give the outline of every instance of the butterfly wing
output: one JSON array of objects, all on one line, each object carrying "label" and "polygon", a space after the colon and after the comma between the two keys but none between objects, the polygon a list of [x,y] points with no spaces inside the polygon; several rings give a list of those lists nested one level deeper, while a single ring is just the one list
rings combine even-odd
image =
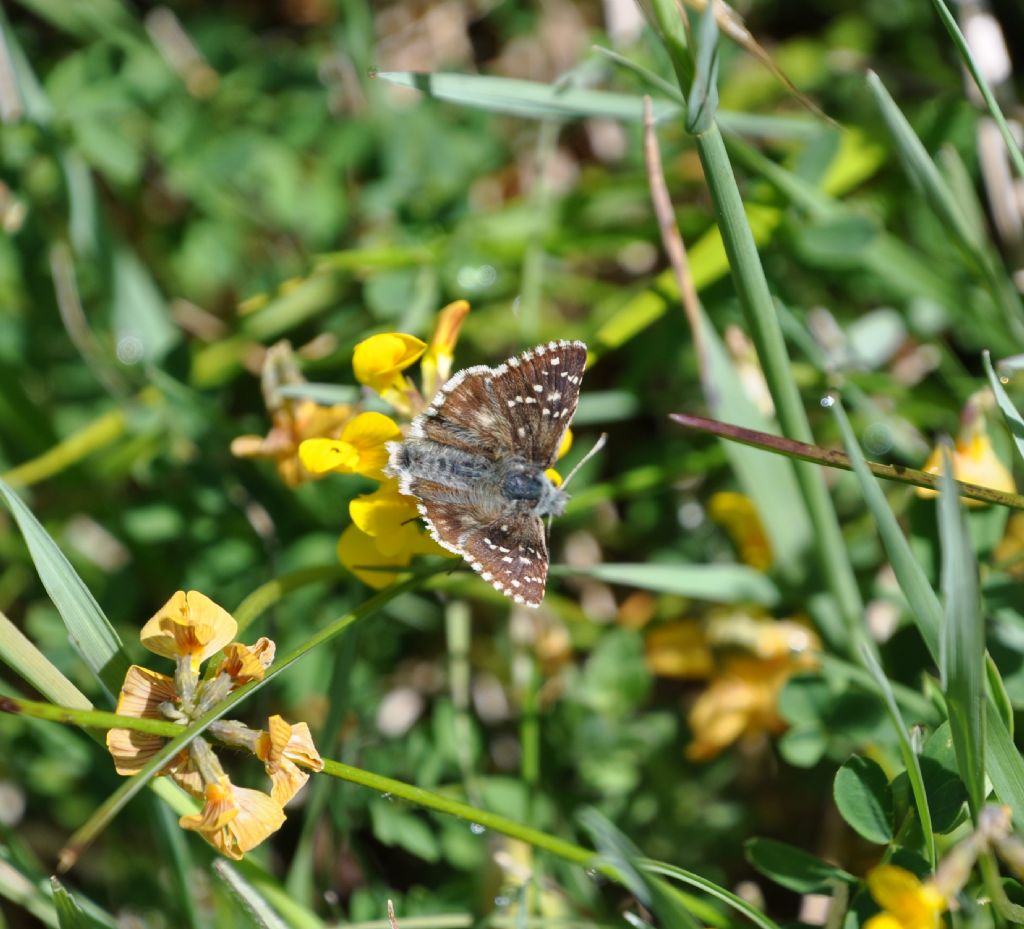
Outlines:
[{"label": "butterfly wing", "polygon": [[413,421],[409,434],[411,438],[425,439],[495,460],[513,454],[513,433],[505,410],[501,408],[492,388],[495,375],[503,366],[495,369],[484,366],[474,366],[458,372],[446,382],[427,409]]},{"label": "butterfly wing", "polygon": [[492,384],[492,391],[506,409],[512,441],[520,455],[532,463],[546,469],[554,464],[559,446],[575,412],[586,362],[587,351],[584,342],[563,340],[540,345],[507,362]]},{"label": "butterfly wing", "polygon": [[561,440],[576,410],[586,359],[586,346],[581,341],[551,341],[511,358],[496,368],[477,366],[461,370],[447,382],[428,408],[413,423],[409,436],[428,439],[496,460],[509,456],[520,457],[545,468],[553,465]]}]

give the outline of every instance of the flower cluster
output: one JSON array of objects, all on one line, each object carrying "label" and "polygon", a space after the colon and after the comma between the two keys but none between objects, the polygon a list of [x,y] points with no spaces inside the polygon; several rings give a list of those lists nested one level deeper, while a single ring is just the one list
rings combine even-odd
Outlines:
[{"label": "flower cluster", "polygon": [[[337,437],[310,438],[301,443],[299,452],[304,468],[316,476],[332,473],[357,474],[381,483],[375,491],[354,498],[349,505],[350,525],[343,531],[338,544],[338,559],[367,585],[380,589],[392,583],[396,577],[395,573],[380,569],[406,567],[415,554],[450,555],[419,527],[416,500],[399,492],[398,482],[383,473],[388,460],[387,442],[402,440],[402,429],[396,420],[379,412],[365,411],[350,420]],[[467,301],[457,301],[442,309],[430,345],[406,333],[380,333],[360,342],[353,351],[353,368],[356,379],[386,402],[399,417],[408,421],[419,414],[450,374],[456,340],[469,308]],[[418,390],[405,372],[419,360],[422,390]]]},{"label": "flower cluster", "polygon": [[657,627],[647,635],[647,663],[654,673],[663,676],[707,681],[707,686],[692,705],[687,719],[693,736],[686,753],[692,760],[709,760],[736,741],[752,742],[786,728],[776,709],[778,697],[788,679],[795,673],[816,667],[815,652],[821,645],[815,633],[796,620],[777,620],[740,611],[713,614],[705,619],[682,620]]},{"label": "flower cluster", "polygon": [[[227,612],[198,591],[178,592],[144,625],[139,638],[146,649],[176,662],[173,678],[134,664],[128,671],[117,703],[118,714],[138,718],[168,720],[186,725],[205,714],[237,687],[261,679],[274,660],[275,643],[262,637],[252,647],[233,641],[238,625]],[[182,816],[180,826],[197,832],[227,857],[239,859],[280,827],[286,818],[283,809],[310,777],[302,768],[319,772],[324,766],[305,723],[290,725],[279,716],[271,716],[266,730],[253,730],[235,720],[220,720],[209,726],[208,733],[224,744],[252,752],[263,764],[271,782],[270,794],[233,785],[208,740],[198,736],[161,771],[205,804],[199,814]],[[107,732],[107,745],[119,774],[130,775],[139,772],[167,741],[165,737],[115,727]],[[222,650],[224,658],[203,677],[199,673],[201,664]]]}]

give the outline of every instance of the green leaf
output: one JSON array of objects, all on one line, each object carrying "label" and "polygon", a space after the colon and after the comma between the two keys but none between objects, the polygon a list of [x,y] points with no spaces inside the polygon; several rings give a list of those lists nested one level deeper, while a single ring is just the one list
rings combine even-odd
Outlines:
[{"label": "green leaf", "polygon": [[213,863],[213,869],[229,888],[232,894],[241,905],[250,922],[261,929],[289,929],[286,924],[257,889],[229,863],[222,858]]},{"label": "green leaf", "polygon": [[134,253],[126,247],[119,247],[115,252],[113,262],[113,284],[114,294],[113,317],[118,358],[125,363],[133,364],[142,361],[159,362],[180,339],[180,330],[171,322],[166,302],[148,270]]},{"label": "green leaf", "polygon": [[743,843],[746,860],[761,874],[778,884],[799,893],[817,893],[827,891],[837,882],[855,883],[857,879],[847,872],[787,843],[763,838],[752,838]]},{"label": "green leaf", "polygon": [[391,798],[374,798],[370,803],[369,807],[374,837],[384,844],[401,848],[424,861],[433,863],[440,859],[440,850],[438,840],[431,826],[416,812],[397,806]]},{"label": "green leaf", "polygon": [[0,480],[0,494],[18,524],[42,583],[65,623],[72,641],[88,665],[112,694],[117,694],[130,664],[121,640],[86,586],[53,540],[18,496],[6,483]]},{"label": "green leaf", "polygon": [[774,584],[762,573],[743,565],[669,564],[624,563],[620,564],[602,564],[584,568],[562,568],[551,573],[562,575],[569,574],[592,577],[602,581],[720,603],[754,603],[767,607],[777,604],[780,595]]},{"label": "green leaf", "polygon": [[893,799],[891,788],[882,768],[871,759],[854,755],[838,771],[834,781],[833,794],[839,812],[850,826],[864,838],[877,844],[887,844],[892,838]]},{"label": "green leaf", "polygon": [[956,487],[949,450],[944,447],[938,518],[942,552],[942,585],[945,598],[945,619],[942,632],[940,669],[955,751],[961,776],[967,789],[972,814],[977,817],[985,797],[984,751],[986,711],[984,684],[985,638],[984,620],[978,583],[978,566]]}]

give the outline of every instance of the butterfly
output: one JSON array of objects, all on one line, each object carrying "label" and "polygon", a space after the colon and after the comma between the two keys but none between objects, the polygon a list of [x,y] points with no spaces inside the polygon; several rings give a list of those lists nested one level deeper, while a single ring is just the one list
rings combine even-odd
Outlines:
[{"label": "butterfly", "polygon": [[388,443],[389,461],[386,472],[399,479],[400,492],[418,498],[418,508],[434,541],[464,558],[481,577],[514,602],[536,608],[543,599],[549,563],[543,518],[561,515],[570,496],[544,473],[552,466],[577,406],[588,350],[583,342],[561,340],[539,345],[493,368],[481,365],[460,370],[447,381],[424,412],[413,420],[405,441]]}]

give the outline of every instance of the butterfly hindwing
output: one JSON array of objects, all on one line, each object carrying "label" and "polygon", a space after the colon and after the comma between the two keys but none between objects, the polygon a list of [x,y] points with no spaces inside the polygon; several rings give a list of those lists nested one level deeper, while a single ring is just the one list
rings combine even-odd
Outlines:
[{"label": "butterfly hindwing", "polygon": [[499,591],[517,602],[533,607],[538,606],[543,599],[548,567],[548,555],[543,522],[538,516],[520,512],[503,515],[493,522],[477,529],[464,540],[464,556],[473,568]]}]

